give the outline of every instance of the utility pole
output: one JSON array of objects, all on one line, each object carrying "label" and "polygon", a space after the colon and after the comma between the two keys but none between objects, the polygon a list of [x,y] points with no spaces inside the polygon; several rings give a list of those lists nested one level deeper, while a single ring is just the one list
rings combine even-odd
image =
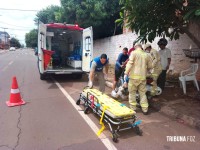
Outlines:
[{"label": "utility pole", "polygon": [[2,28],[4,29],[5,41],[5,46],[7,42],[6,35],[7,37],[5,30],[6,29],[8,28]]}]

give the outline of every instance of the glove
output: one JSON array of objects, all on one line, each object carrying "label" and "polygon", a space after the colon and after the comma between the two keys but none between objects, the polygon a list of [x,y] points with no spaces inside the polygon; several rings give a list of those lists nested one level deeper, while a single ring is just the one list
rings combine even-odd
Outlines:
[{"label": "glove", "polygon": [[107,80],[108,80],[108,75],[106,74],[104,74],[104,79]]},{"label": "glove", "polygon": [[128,77],[129,76],[125,74],[124,77],[124,82],[126,82]]},{"label": "glove", "polygon": [[128,83],[125,81],[123,85],[124,88],[128,88]]},{"label": "glove", "polygon": [[89,81],[88,83],[88,87],[91,88],[93,87],[93,85],[92,81]]},{"label": "glove", "polygon": [[123,68],[126,66],[122,65],[119,67]]}]

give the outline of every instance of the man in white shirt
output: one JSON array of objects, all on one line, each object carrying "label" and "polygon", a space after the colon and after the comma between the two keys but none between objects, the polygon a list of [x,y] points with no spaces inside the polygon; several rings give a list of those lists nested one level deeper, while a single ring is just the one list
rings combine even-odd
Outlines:
[{"label": "man in white shirt", "polygon": [[158,44],[160,48],[159,52],[161,59],[162,71],[158,78],[157,83],[159,87],[163,90],[164,90],[166,79],[166,73],[169,68],[171,61],[171,50],[167,48],[166,47],[166,46],[168,43],[166,39],[162,38],[158,41],[157,45]]}]

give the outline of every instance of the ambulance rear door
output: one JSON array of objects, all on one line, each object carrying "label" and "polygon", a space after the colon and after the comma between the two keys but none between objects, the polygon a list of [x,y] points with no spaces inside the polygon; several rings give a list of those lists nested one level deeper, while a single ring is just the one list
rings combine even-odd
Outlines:
[{"label": "ambulance rear door", "polygon": [[83,30],[83,44],[82,59],[82,70],[85,72],[89,72],[90,70],[90,63],[93,58],[93,31],[92,27],[90,27]]},{"label": "ambulance rear door", "polygon": [[38,28],[38,63],[40,74],[43,74],[44,72],[44,60],[43,53],[42,49],[46,49],[46,33],[47,29],[46,25],[39,21]]}]

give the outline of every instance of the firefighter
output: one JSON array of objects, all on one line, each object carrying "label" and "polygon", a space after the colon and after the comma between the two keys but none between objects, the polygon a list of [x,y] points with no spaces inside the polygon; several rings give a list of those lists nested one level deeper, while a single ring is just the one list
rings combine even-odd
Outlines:
[{"label": "firefighter", "polygon": [[162,71],[161,59],[160,54],[156,50],[152,48],[150,43],[148,43],[144,45],[143,48],[147,53],[149,53],[152,59],[152,66],[153,68],[150,73],[150,78],[151,76],[153,80],[152,84],[151,95],[154,96],[156,95],[157,83],[158,76],[159,76]]},{"label": "firefighter", "polygon": [[146,115],[148,114],[148,106],[149,106],[146,95],[146,81],[147,71],[151,69],[152,69],[152,60],[150,56],[145,52],[143,51],[142,46],[140,43],[136,43],[138,44],[135,44],[135,49],[131,54],[129,58],[129,60],[126,66],[125,74],[124,78],[126,79],[128,75],[129,77],[128,89],[129,91],[129,100],[130,108],[134,110],[136,110],[136,104],[137,106],[136,97],[136,93],[138,90],[140,97],[140,105],[142,109],[143,114]]},{"label": "firefighter", "polygon": [[[89,79],[88,85],[91,89],[93,86],[94,76],[97,75],[99,83],[99,89],[101,92],[105,92],[105,80],[107,77],[109,65],[109,61],[106,54],[103,54],[99,57],[94,58],[92,62],[91,63],[91,67],[89,77]],[[104,75],[103,69],[105,66],[105,73]]]}]

